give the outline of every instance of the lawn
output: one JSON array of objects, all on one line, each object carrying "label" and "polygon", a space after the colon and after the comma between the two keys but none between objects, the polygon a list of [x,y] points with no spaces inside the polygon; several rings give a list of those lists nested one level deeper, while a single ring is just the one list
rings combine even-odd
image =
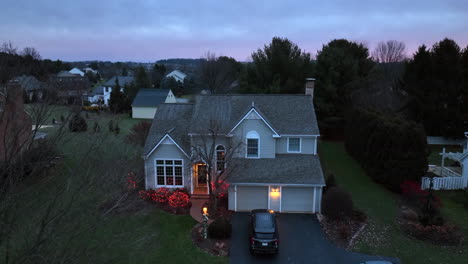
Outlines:
[{"label": "lawn", "polygon": [[[74,183],[79,183],[81,178],[91,179],[97,183],[79,192],[80,196],[70,214],[66,216],[67,222],[57,228],[54,245],[56,251],[64,250],[79,251],[85,248],[85,254],[78,254],[79,263],[227,263],[227,258],[211,256],[201,251],[192,244],[189,231],[197,223],[189,216],[175,216],[155,208],[151,211],[103,216],[98,207],[109,198],[109,194],[116,184],[125,183],[127,173],[130,169],[138,171],[144,163],[140,157],[142,148],[127,144],[123,141],[133,125],[142,120],[133,120],[127,115],[112,115],[108,113],[87,114],[88,131],[81,133],[67,133],[58,147],[64,159],[42,179],[26,180],[21,195],[24,207],[21,211],[20,227],[24,232],[17,232],[18,240],[33,228],[37,217],[46,211],[42,204],[53,196],[53,192],[63,186],[72,190],[76,187]],[[69,111],[68,107],[59,106],[55,108],[48,122],[54,118],[58,120]],[[65,233],[72,230],[73,227],[81,230],[74,241],[65,244]],[[118,135],[108,132],[108,124],[110,120],[118,122],[121,130]],[[96,121],[101,127],[101,133],[94,133],[92,127]],[[57,126],[41,129],[53,136]],[[63,200],[70,198],[65,194]]]},{"label": "lawn", "polygon": [[405,235],[399,228],[395,220],[398,209],[399,196],[388,191],[380,185],[373,182],[353,159],[346,153],[343,142],[321,141],[319,151],[325,174],[334,173],[338,184],[351,193],[355,206],[364,211],[369,216],[369,223],[362,236],[355,245],[353,250],[361,253],[397,257],[401,259],[403,263],[417,264],[446,263],[466,263],[468,256],[468,244],[465,240],[468,236],[468,230],[466,225],[468,218],[468,211],[452,200],[448,193],[441,196],[444,206],[443,213],[449,220],[457,223],[464,228],[465,238],[464,244],[459,247],[442,247],[419,241]]}]

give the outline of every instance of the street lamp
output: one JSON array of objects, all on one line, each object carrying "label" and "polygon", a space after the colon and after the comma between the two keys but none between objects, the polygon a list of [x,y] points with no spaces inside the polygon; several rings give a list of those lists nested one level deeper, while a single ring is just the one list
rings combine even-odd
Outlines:
[{"label": "street lamp", "polygon": [[202,208],[203,214],[203,235],[204,239],[207,239],[207,233],[208,217],[208,210],[207,206],[205,206]]}]

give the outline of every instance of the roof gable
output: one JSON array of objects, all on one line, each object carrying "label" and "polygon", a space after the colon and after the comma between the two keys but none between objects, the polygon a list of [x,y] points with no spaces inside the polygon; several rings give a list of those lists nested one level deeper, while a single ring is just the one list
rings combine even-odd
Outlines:
[{"label": "roof gable", "polygon": [[145,159],[149,157],[161,144],[172,144],[176,145],[179,150],[187,157],[189,157],[188,155],[177,143],[169,134],[167,134],[162,138],[160,140],[148,154],[144,156]]},{"label": "roof gable", "polygon": [[273,136],[276,137],[280,137],[279,135],[265,119],[265,118],[261,116],[259,112],[254,108],[256,107],[252,107],[243,117],[243,118],[226,134],[231,135],[234,130],[245,120],[252,119],[262,120],[266,125],[274,134]]},{"label": "roof gable", "polygon": [[160,104],[165,102],[171,90],[169,89],[140,89],[135,97],[133,103],[132,101],[132,106],[137,107],[156,107]]}]

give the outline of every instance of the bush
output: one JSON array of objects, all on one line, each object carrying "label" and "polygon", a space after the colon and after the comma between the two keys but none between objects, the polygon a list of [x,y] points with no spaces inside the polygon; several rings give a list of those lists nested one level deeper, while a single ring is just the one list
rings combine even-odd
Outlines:
[{"label": "bush", "polygon": [[151,199],[152,200],[158,203],[162,204],[167,203],[169,198],[172,193],[170,189],[162,187],[157,189],[152,196]]},{"label": "bush", "polygon": [[324,188],[323,192],[326,193],[327,191],[328,190],[332,188],[337,186],[334,174],[333,175],[332,173],[327,176],[325,182],[326,180],[326,186]]},{"label": "bush", "polygon": [[406,180],[418,181],[427,172],[427,156],[428,152],[425,132],[422,126],[415,123],[407,121],[395,116],[384,115],[383,113],[359,109],[351,111],[347,118],[347,125],[345,129],[345,145],[349,154],[360,163],[367,175],[377,182],[382,184],[391,191],[400,192],[400,185]]},{"label": "bush", "polygon": [[183,191],[179,190],[176,190],[169,196],[168,200],[168,204],[173,208],[183,208],[187,207],[190,203],[190,198],[188,194]]},{"label": "bush", "polygon": [[353,202],[351,197],[349,193],[342,189],[338,187],[330,188],[324,196],[322,203],[322,213],[326,216],[332,219],[340,219],[352,216],[353,212]]},{"label": "bush", "polygon": [[135,145],[144,146],[147,137],[150,129],[151,127],[151,122],[141,121],[132,127],[129,135],[127,135],[126,140],[127,142]]},{"label": "bush", "polygon": [[87,131],[87,124],[85,119],[79,114],[75,114],[73,118],[70,120],[69,124],[69,128],[71,132],[80,132]]},{"label": "bush", "polygon": [[220,218],[216,219],[209,225],[208,230],[208,235],[210,238],[219,239],[223,239],[228,238],[231,236],[232,230],[232,226],[229,220],[224,218]]}]

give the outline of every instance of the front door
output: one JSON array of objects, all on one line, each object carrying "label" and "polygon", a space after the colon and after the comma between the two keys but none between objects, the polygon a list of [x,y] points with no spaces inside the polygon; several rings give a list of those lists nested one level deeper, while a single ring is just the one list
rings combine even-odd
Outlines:
[{"label": "front door", "polygon": [[197,186],[206,186],[207,182],[207,169],[206,165],[205,165],[199,164],[201,165],[197,165]]}]

